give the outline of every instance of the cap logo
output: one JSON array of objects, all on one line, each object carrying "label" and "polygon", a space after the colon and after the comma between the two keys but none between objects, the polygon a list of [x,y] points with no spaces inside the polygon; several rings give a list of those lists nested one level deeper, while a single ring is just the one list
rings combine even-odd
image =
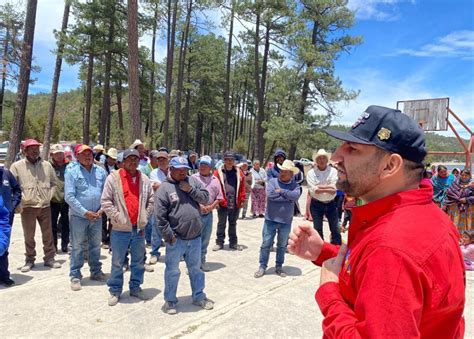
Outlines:
[{"label": "cap logo", "polygon": [[353,123],[352,129],[356,128],[359,125],[365,123],[365,122],[370,116],[370,114],[366,112],[363,112],[360,117],[358,117],[354,124]]},{"label": "cap logo", "polygon": [[389,129],[382,127],[377,134],[378,138],[382,141],[387,140],[389,139],[391,135],[391,131]]},{"label": "cap logo", "polygon": [[179,158],[179,163],[184,164],[185,163],[185,159],[183,158]]}]

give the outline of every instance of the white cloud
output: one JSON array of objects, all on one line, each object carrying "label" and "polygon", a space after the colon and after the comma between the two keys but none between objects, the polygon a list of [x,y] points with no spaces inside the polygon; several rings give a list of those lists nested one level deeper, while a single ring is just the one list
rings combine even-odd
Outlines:
[{"label": "white cloud", "polygon": [[[345,85],[351,88],[357,88],[361,90],[359,97],[347,104],[343,103],[338,105],[338,110],[343,114],[334,120],[335,124],[351,125],[361,113],[370,105],[377,105],[395,108],[397,101],[446,97],[450,97],[450,107],[471,129],[474,128],[474,120],[471,115],[474,110],[474,83],[472,82],[455,89],[447,88],[441,90],[433,90],[429,88],[429,70],[423,70],[397,81],[388,78],[382,73],[376,70],[368,68],[368,69],[353,70],[348,77],[344,81]],[[463,138],[469,138],[468,132],[452,117],[449,119]],[[449,130],[445,132],[437,132],[440,134],[448,136],[454,136],[453,131]]]},{"label": "white cloud", "polygon": [[396,55],[407,55],[421,57],[460,57],[464,59],[474,59],[474,31],[464,30],[462,31],[458,31],[452,32],[445,36],[436,39],[436,42],[424,45],[417,49],[401,49],[397,50]]},{"label": "white cloud", "polygon": [[364,20],[389,21],[394,21],[399,19],[400,14],[396,5],[402,2],[409,2],[414,3],[414,0],[349,0],[347,7],[355,11],[357,19]]}]

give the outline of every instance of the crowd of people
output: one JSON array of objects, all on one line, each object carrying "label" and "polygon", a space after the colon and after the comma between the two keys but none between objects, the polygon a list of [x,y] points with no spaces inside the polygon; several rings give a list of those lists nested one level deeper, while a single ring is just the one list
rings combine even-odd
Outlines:
[{"label": "crowd of people", "polygon": [[[120,152],[112,147],[106,151],[103,146],[76,145],[73,154],[68,154],[60,144],[51,145],[50,159],[40,158],[40,143],[30,138],[22,144],[22,153],[9,169],[0,170],[2,182],[0,217],[2,224],[0,236],[0,282],[8,286],[14,285],[8,269],[8,245],[15,212],[20,214],[25,246],[25,262],[21,269],[24,274],[35,267],[36,255],[35,233],[37,221],[41,229],[45,267],[60,268],[61,264],[54,259],[58,252],[70,253],[70,286],[73,291],[82,290],[82,269],[86,260],[89,266],[90,279],[106,283],[109,289],[108,305],[113,306],[119,302],[124,284],[124,271],[130,270],[129,290],[131,296],[144,300],[149,298],[141,288],[145,271],[154,272],[153,266],[159,261],[161,246],[166,248],[164,279],[165,283],[163,312],[170,314],[177,313],[177,288],[180,276],[179,263],[185,261],[192,289],[193,304],[208,310],[213,309],[213,303],[204,292],[205,275],[210,269],[206,259],[212,233],[213,211],[217,210],[216,240],[212,251],[222,251],[227,238],[229,250],[242,251],[244,247],[238,242],[237,219],[262,218],[262,237],[258,270],[253,274],[256,279],[266,274],[271,250],[276,252],[275,273],[282,277],[287,276],[283,267],[294,216],[302,216],[298,201],[302,193],[302,184],[306,178],[308,192],[304,217],[313,222],[313,227],[323,241],[323,219],[328,221],[330,232],[330,243],[337,246],[342,244],[341,232],[345,232],[351,223],[352,209],[365,204],[363,200],[337,188],[338,170],[330,161],[331,155],[322,148],[313,154],[314,166],[306,173],[301,165],[290,160],[282,149],[275,150],[272,166],[265,170],[258,160],[237,162],[233,152],[225,152],[219,165],[208,155],[198,156],[197,152],[189,152],[187,158],[178,150],[159,149],[147,150],[143,142],[136,140],[125,150]],[[426,169],[423,174],[425,182],[433,186],[433,201],[448,214],[462,235],[461,243],[467,271],[474,269],[473,223],[474,219],[474,186],[468,169],[449,174],[445,166],[441,165],[434,169]],[[103,272],[100,258],[101,248],[112,253],[112,263],[109,276]]]}]

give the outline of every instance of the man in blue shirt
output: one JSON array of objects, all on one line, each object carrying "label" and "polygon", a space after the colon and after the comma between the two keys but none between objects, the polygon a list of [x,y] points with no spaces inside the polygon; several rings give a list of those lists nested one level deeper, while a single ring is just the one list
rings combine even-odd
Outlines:
[{"label": "man in blue shirt", "polygon": [[86,145],[81,145],[77,150],[78,165],[67,169],[65,176],[65,199],[70,207],[70,231],[72,247],[70,267],[71,289],[75,291],[81,290],[81,282],[82,276],[80,271],[84,263],[83,243],[88,243],[89,251],[88,262],[91,274],[90,279],[100,281],[106,281],[105,274],[101,271],[100,251],[102,232],[102,223],[101,196],[107,175],[105,170],[94,163],[93,153],[91,148]]},{"label": "man in blue shirt", "polygon": [[260,251],[260,256],[259,260],[260,266],[258,270],[253,276],[258,279],[264,275],[268,265],[270,250],[273,244],[275,236],[278,232],[277,240],[276,261],[275,273],[284,278],[286,274],[282,269],[292,221],[295,201],[297,201],[301,194],[300,188],[297,182],[292,177],[300,172],[291,160],[284,160],[283,164],[275,163],[279,170],[278,177],[274,177],[268,180],[266,187],[267,201],[267,205],[262,235],[263,239]]}]

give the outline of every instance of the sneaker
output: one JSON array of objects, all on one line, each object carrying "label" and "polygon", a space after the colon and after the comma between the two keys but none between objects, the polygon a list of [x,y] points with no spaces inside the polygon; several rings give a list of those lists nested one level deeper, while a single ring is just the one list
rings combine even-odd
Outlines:
[{"label": "sneaker", "polygon": [[200,307],[206,310],[212,310],[214,307],[214,302],[206,298],[203,299],[199,301],[193,301],[192,304]]},{"label": "sneaker", "polygon": [[149,300],[149,298],[146,294],[142,289],[136,289],[138,290],[130,291],[130,296],[135,297],[139,299],[144,301]]},{"label": "sneaker", "polygon": [[163,312],[170,315],[173,315],[177,313],[176,303],[174,302],[165,302],[163,306],[162,307]]},{"label": "sneaker", "polygon": [[232,245],[229,245],[229,249],[234,250],[241,251],[243,250],[243,246],[241,245],[236,244]]},{"label": "sneaker", "polygon": [[153,254],[150,258],[149,263],[151,265],[155,265],[158,261],[158,257],[154,255]]},{"label": "sneaker", "polygon": [[283,271],[282,267],[276,267],[275,272],[275,273],[281,277],[285,277],[288,275]]},{"label": "sneaker", "polygon": [[5,279],[0,279],[0,283],[1,283],[8,287],[13,286],[15,284],[14,280],[13,280],[10,278],[3,278]]},{"label": "sneaker", "polygon": [[100,272],[95,274],[91,274],[90,279],[91,280],[93,280],[101,282],[105,282],[107,281],[107,277],[101,270]]},{"label": "sneaker", "polygon": [[213,247],[212,251],[213,250],[214,251],[218,251],[223,249],[223,245],[217,244]]},{"label": "sneaker", "polygon": [[71,289],[73,291],[78,291],[82,289],[81,282],[81,280],[77,278],[73,278],[71,281],[71,285],[70,283]]},{"label": "sneaker", "polygon": [[200,267],[203,272],[209,272],[211,269],[208,263],[206,262],[202,262],[201,267]]},{"label": "sneaker", "polygon": [[44,262],[44,266],[56,269],[60,268],[63,266],[58,262],[53,260],[49,260],[51,261]]},{"label": "sneaker", "polygon": [[26,262],[24,266],[20,269],[22,273],[24,273],[28,272],[35,266],[33,262]]},{"label": "sneaker", "polygon": [[109,298],[108,299],[108,305],[111,306],[115,306],[118,302],[120,298],[120,296],[115,294],[110,294]]},{"label": "sneaker", "polygon": [[255,272],[254,275],[255,278],[259,278],[263,276],[264,274],[265,276],[265,269],[261,268],[259,268],[258,271]]},{"label": "sneaker", "polygon": [[111,247],[107,244],[102,244],[101,248],[105,250],[107,250]]},{"label": "sneaker", "polygon": [[145,271],[148,272],[154,272],[154,268],[150,265],[148,264],[144,264]]}]

